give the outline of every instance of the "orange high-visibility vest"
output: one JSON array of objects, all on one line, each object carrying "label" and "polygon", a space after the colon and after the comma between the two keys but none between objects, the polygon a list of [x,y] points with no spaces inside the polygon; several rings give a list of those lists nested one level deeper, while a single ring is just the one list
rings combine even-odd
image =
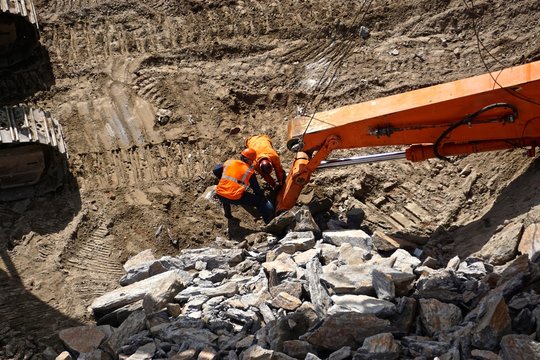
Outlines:
[{"label": "orange high-visibility vest", "polygon": [[240,160],[233,159],[225,162],[222,176],[216,188],[216,194],[231,200],[237,200],[241,198],[244,192],[249,186],[249,181],[254,172],[253,167]]}]

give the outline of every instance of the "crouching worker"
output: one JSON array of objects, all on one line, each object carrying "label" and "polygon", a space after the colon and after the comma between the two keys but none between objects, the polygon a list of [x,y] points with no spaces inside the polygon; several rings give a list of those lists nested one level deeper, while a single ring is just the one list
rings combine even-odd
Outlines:
[{"label": "crouching worker", "polygon": [[[283,186],[285,179],[285,173],[282,167],[279,155],[278,154],[273,147],[270,137],[266,135],[257,135],[249,137],[246,141],[246,147],[251,148],[256,151],[256,158],[253,164],[254,169],[260,174],[271,187],[275,189],[277,185]],[[272,177],[272,172],[275,172],[277,183]]]},{"label": "crouching worker", "polygon": [[[253,163],[256,158],[256,152],[250,148],[246,148],[241,153],[240,160],[235,159],[231,159],[222,164],[216,165],[213,170],[214,174],[219,180],[216,190],[217,197],[223,205],[225,218],[232,219],[231,205],[242,205],[256,208],[262,216],[264,222],[267,224],[272,220],[274,212],[271,202],[266,199],[263,191],[260,187],[254,173]],[[252,192],[248,191],[250,187]]]}]

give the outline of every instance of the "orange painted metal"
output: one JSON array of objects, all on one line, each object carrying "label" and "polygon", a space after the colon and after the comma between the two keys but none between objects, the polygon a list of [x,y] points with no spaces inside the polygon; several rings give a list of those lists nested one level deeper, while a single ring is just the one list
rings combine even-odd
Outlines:
[{"label": "orange painted metal", "polygon": [[[483,152],[484,152],[518,148],[535,147],[540,146],[540,139],[530,139],[526,138],[522,139],[509,141],[505,140],[478,142],[479,143],[448,144],[442,147],[440,151],[440,155],[445,156],[452,156]],[[418,162],[437,157],[436,156],[432,145],[413,145],[406,149],[406,159],[412,162]]]},{"label": "orange painted metal", "polygon": [[[481,114],[468,125],[459,126],[444,137],[440,144],[439,152],[444,155],[444,150],[454,149],[447,155],[471,153],[478,151],[489,151],[512,147],[509,143],[526,139],[531,146],[535,146],[540,138],[540,61],[509,68],[482,75],[338,108],[333,110],[316,113],[313,117],[307,116],[292,119],[288,125],[288,141],[301,141],[301,151],[309,154],[319,151],[329,137],[339,138],[339,144],[335,149],[346,149],[395,145],[406,145],[423,144],[425,155],[417,155],[417,159],[433,154],[433,145],[445,130],[457,122],[485,107],[494,103],[505,103],[513,105],[518,111],[518,117],[512,121],[501,121],[512,112],[503,108],[496,108]],[[278,196],[278,210],[285,210],[293,206],[302,189],[295,186],[288,191],[286,186]],[[298,170],[293,167],[288,176],[294,178]]]},{"label": "orange painted metal", "polygon": [[316,154],[312,157],[303,152],[298,152],[293,163],[292,168],[287,178],[283,187],[278,194],[277,199],[277,210],[280,211],[285,209],[289,209],[293,207],[304,186],[309,182],[311,175],[325,158],[329,155],[331,151],[339,147],[339,138],[335,136],[329,136],[323,145]]}]

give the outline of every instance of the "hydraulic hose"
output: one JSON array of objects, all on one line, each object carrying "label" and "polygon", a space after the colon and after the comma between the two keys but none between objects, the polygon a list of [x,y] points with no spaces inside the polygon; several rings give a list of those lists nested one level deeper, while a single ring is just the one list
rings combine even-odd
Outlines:
[{"label": "hydraulic hose", "polygon": [[449,161],[449,159],[439,153],[439,148],[441,145],[442,140],[446,137],[453,131],[461,125],[470,124],[474,121],[473,120],[481,114],[495,108],[506,108],[511,110],[512,114],[505,118],[503,121],[508,121],[513,122],[518,116],[518,110],[514,105],[506,103],[495,103],[486,106],[476,112],[472,114],[467,116],[449,127],[438,137],[433,146],[434,148],[434,153],[436,157],[442,160]]}]

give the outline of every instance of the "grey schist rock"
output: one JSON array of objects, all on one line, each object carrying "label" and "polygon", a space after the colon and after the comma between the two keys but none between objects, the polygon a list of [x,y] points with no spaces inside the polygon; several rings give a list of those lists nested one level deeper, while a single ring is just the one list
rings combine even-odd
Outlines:
[{"label": "grey schist rock", "polygon": [[228,282],[216,287],[205,287],[191,286],[183,290],[176,294],[174,300],[182,303],[189,300],[192,297],[198,295],[202,295],[207,297],[232,296],[238,292],[238,286],[236,282]]},{"label": "grey schist rock", "polygon": [[527,254],[529,259],[532,261],[536,261],[540,255],[540,223],[534,223],[527,226],[524,231],[521,237],[518,247],[518,251],[522,254]]},{"label": "grey schist rock", "polygon": [[409,353],[414,357],[423,356],[428,358],[432,358],[443,355],[451,349],[451,344],[444,342],[431,340],[430,338],[418,336],[406,336],[401,339],[402,347],[406,348]]},{"label": "grey schist rock", "polygon": [[205,328],[185,327],[180,327],[174,323],[170,323],[168,324],[161,324],[150,330],[154,337],[161,339],[163,341],[180,344],[184,344],[190,347],[201,349],[212,345],[219,337],[211,331]]},{"label": "grey schist rock", "polygon": [[[93,304],[101,320],[116,314],[118,329],[107,328],[106,335],[78,334],[74,337],[91,345],[87,349],[77,350],[73,344],[65,345],[81,358],[106,360],[107,355],[136,360],[158,358],[210,360],[268,359],[272,360],[315,359],[392,360],[401,357],[424,359],[457,360],[461,358],[496,359],[537,359],[540,331],[540,296],[532,290],[540,277],[540,265],[529,261],[529,254],[523,254],[499,266],[492,265],[472,256],[462,261],[456,257],[443,270],[420,266],[420,260],[394,243],[392,239],[378,239],[382,255],[371,249],[370,238],[349,240],[324,238],[334,243],[315,243],[313,233],[291,233],[284,239],[257,240],[251,249],[232,252],[210,248],[186,251],[178,257],[165,257],[158,260],[143,256],[126,269],[142,268],[139,276],[151,276],[98,298]],[[525,333],[531,336],[511,335],[511,331]],[[511,232],[511,223],[499,233]],[[164,272],[170,266],[179,267],[175,270]],[[69,331],[60,335],[66,341]],[[0,328],[0,338],[6,334]]]},{"label": "grey schist rock", "polygon": [[146,264],[154,262],[156,260],[153,249],[147,249],[143,251],[132,257],[125,262],[123,266],[124,269],[127,273],[130,269],[138,267],[143,264]]},{"label": "grey schist rock", "polygon": [[311,250],[304,251],[293,255],[293,259],[297,265],[301,267],[305,267],[307,263],[316,258],[318,259],[320,257],[321,251],[320,249],[309,249]]},{"label": "grey schist rock", "polygon": [[288,355],[294,358],[299,359],[304,359],[308,353],[316,353],[312,345],[305,341],[299,340],[288,340],[283,342],[283,352]]},{"label": "grey schist rock", "polygon": [[306,340],[310,343],[315,346],[334,351],[346,346],[357,348],[362,344],[365,338],[384,332],[391,332],[391,325],[388,320],[384,320],[370,314],[363,314],[352,312],[345,312],[327,316],[319,327],[301,337],[301,339]]},{"label": "grey schist rock", "polygon": [[383,272],[376,269],[372,270],[372,284],[376,294],[377,298],[385,300],[392,301],[395,297],[395,286],[393,281],[391,277]]},{"label": "grey schist rock", "polygon": [[151,292],[146,293],[143,299],[143,307],[147,316],[159,311],[165,307],[167,303],[173,301],[175,295],[185,287],[184,279],[180,280],[178,276],[178,271],[172,272],[160,282],[153,287]]},{"label": "grey schist rock", "polygon": [[264,322],[267,324],[275,320],[275,316],[271,309],[270,308],[266,303],[261,303],[258,307],[258,308],[260,312],[263,317]]},{"label": "grey schist rock", "polygon": [[216,268],[211,271],[207,270],[203,270],[198,273],[198,276],[200,279],[209,281],[213,283],[219,283],[225,279],[229,276],[229,271],[222,269]]},{"label": "grey schist rock", "polygon": [[198,360],[214,360],[219,358],[219,356],[215,349],[212,348],[214,347],[207,346],[199,352],[197,359]]},{"label": "grey schist rock", "polygon": [[462,314],[460,308],[452,304],[447,304],[434,299],[419,299],[420,311],[420,318],[423,326],[426,330],[429,336],[433,336],[439,332],[448,330],[462,321]]},{"label": "grey schist rock", "polygon": [[266,349],[258,345],[253,345],[253,346],[249,348],[245,351],[243,352],[241,358],[240,356],[240,360],[272,360],[273,358],[274,351]]},{"label": "grey schist rock", "polygon": [[498,346],[503,336],[511,333],[511,320],[506,303],[501,292],[493,290],[485,297],[482,300],[475,309],[474,309],[465,317],[464,321],[472,321],[476,323],[473,333],[472,340],[472,344],[477,348],[491,350],[495,350]]},{"label": "grey schist rock", "polygon": [[468,278],[473,278],[480,279],[486,276],[487,272],[486,268],[483,262],[478,260],[470,259],[466,259],[466,261],[460,263],[456,271],[457,274]]},{"label": "grey schist rock", "polygon": [[303,290],[303,282],[296,280],[285,280],[278,284],[279,285],[274,285],[269,288],[269,291],[272,296],[277,296],[281,292],[285,292],[296,298],[301,298]]},{"label": "grey schist rock", "polygon": [[68,328],[60,331],[58,335],[60,339],[67,349],[68,349],[72,352],[79,354],[91,353],[99,347],[103,341],[107,339],[111,334],[110,330],[107,331],[105,327],[99,326],[89,325],[87,326],[83,326]]},{"label": "grey schist rock", "polygon": [[316,236],[314,237],[320,238],[321,231],[319,227],[313,218],[312,214],[307,206],[303,206],[303,207],[299,209],[294,211],[295,220],[295,224],[293,230],[296,232],[311,232]]},{"label": "grey schist rock", "polygon": [[200,261],[206,263],[206,269],[209,270],[222,267],[226,265],[233,267],[243,261],[245,257],[245,252],[241,249],[228,249],[206,248],[201,248],[197,249],[185,249],[181,251],[181,255],[177,256],[184,264],[184,270],[194,269],[197,262]]},{"label": "grey schist rock", "polygon": [[523,232],[523,223],[510,223],[499,232],[494,234],[486,244],[477,252],[472,255],[478,257],[494,265],[501,265],[513,259],[517,254],[518,245]]},{"label": "grey schist rock", "polygon": [[315,307],[317,311],[321,314],[325,314],[327,310],[331,303],[330,297],[325,287],[323,287],[321,283],[320,278],[322,272],[322,268],[320,263],[317,259],[313,259],[306,264],[306,270],[305,275],[308,285],[308,290],[310,295],[311,301]]},{"label": "grey schist rock", "polygon": [[298,267],[290,255],[285,253],[281,253],[283,254],[279,254],[275,260],[268,262],[264,262],[262,265],[264,269],[268,272],[275,271],[280,276],[293,276],[296,272]]},{"label": "grey schist rock", "polygon": [[306,231],[302,232],[289,232],[284,238],[279,241],[280,244],[293,246],[294,250],[293,253],[299,251],[305,251],[313,248],[315,244],[315,237],[313,231]]},{"label": "grey schist rock", "polygon": [[471,357],[472,355],[474,359],[483,360],[503,360],[500,356],[493,352],[488,350],[474,349],[471,352]]},{"label": "grey schist rock", "polygon": [[67,351],[63,351],[54,359],[57,360],[73,360],[73,358],[69,352]]},{"label": "grey schist rock", "polygon": [[[120,280],[120,285],[126,286],[164,272],[171,270],[182,270],[184,266],[183,262],[175,257],[165,256],[160,259],[151,261],[146,261],[130,267],[125,275]],[[183,273],[186,278],[192,278],[192,275],[184,271]]]},{"label": "grey schist rock", "polygon": [[381,359],[388,360],[395,360],[399,358],[401,347],[394,339],[393,335],[390,333],[382,333],[366,338],[364,341],[362,347],[358,349],[354,359],[361,360]]},{"label": "grey schist rock", "polygon": [[150,342],[138,348],[136,352],[127,358],[126,360],[151,360],[154,358],[154,354],[156,350],[156,345],[154,342]]},{"label": "grey schist rock", "polygon": [[320,239],[316,244],[314,248],[320,250],[320,256],[323,261],[327,264],[330,263],[338,258],[339,250],[335,245],[323,243]]},{"label": "grey schist rock", "polygon": [[347,346],[345,346],[340,349],[335,351],[329,355],[328,360],[343,360],[348,359],[351,355],[351,347]]},{"label": "grey schist rock", "polygon": [[361,295],[359,294],[367,295],[373,293],[371,270],[368,266],[357,265],[353,266],[338,266],[334,264],[323,266],[323,272],[320,278],[337,294],[354,294]]},{"label": "grey schist rock", "polygon": [[417,281],[415,287],[415,293],[417,297],[428,298],[434,298],[441,301],[458,302],[463,300],[463,296],[460,290],[462,281],[452,272],[446,269],[441,269],[421,275]]},{"label": "grey schist rock", "polygon": [[391,258],[395,259],[394,265],[392,267],[397,270],[409,273],[413,273],[415,268],[421,264],[421,260],[413,256],[405,250],[401,249],[397,249],[391,256]]},{"label": "grey schist rock", "polygon": [[455,271],[459,268],[460,264],[460,258],[457,256],[454,257],[448,261],[446,268],[447,270],[451,270]]},{"label": "grey schist rock", "polygon": [[343,243],[339,248],[339,253],[338,260],[343,263],[347,265],[359,265],[364,263],[371,258],[371,251],[365,249],[360,247],[354,246],[348,243]]},{"label": "grey schist rock", "polygon": [[511,335],[507,335],[502,338],[500,345],[501,349],[500,353],[503,360],[515,360],[519,359],[536,360],[540,360],[540,343],[532,340],[526,335],[517,335],[513,334]]},{"label": "grey schist rock", "polygon": [[362,248],[366,250],[371,251],[373,246],[372,245],[371,237],[362,230],[344,230],[340,231],[324,231],[322,234],[323,241],[332,245],[339,246],[346,243]]},{"label": "grey schist rock", "polygon": [[286,310],[293,311],[297,309],[302,303],[302,301],[298,298],[289,294],[289,293],[282,291],[272,298],[271,302],[272,306],[276,307],[277,308],[281,308]]},{"label": "grey schist rock", "polygon": [[364,295],[349,295],[335,295],[330,298],[335,304],[328,309],[328,314],[331,315],[344,312],[357,312],[363,314],[371,314],[383,317],[386,317],[395,314],[397,310],[395,305],[391,302]]},{"label": "grey schist rock", "polygon": [[157,290],[170,287],[182,288],[186,286],[186,278],[183,273],[176,270],[172,270],[118,289],[109,292],[95,299],[92,303],[89,308],[96,316],[109,312],[113,310],[137,301],[143,299],[145,295]]},{"label": "grey schist rock", "polygon": [[134,312],[143,308],[143,301],[142,299],[133,303],[123,306],[108,313],[98,318],[97,325],[110,325],[116,327],[120,326],[120,325],[128,316]]},{"label": "grey schist rock", "polygon": [[508,297],[522,290],[526,279],[531,272],[531,268],[529,265],[528,256],[525,254],[517,257],[503,266],[494,268],[494,273],[499,275],[496,285],[496,290],[501,291],[503,296]]},{"label": "grey schist rock", "polygon": [[142,331],[145,327],[145,321],[146,317],[143,310],[139,310],[132,313],[120,326],[105,343],[102,347],[110,353],[117,354],[121,348],[127,341],[130,337]]}]

